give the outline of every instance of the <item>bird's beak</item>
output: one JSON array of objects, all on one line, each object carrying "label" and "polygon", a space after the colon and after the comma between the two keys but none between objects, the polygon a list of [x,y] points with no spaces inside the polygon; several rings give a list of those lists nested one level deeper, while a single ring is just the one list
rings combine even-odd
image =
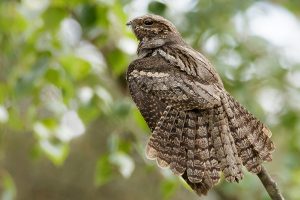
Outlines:
[{"label": "bird's beak", "polygon": [[132,25],[132,21],[130,21],[126,23],[127,26],[131,26]]}]

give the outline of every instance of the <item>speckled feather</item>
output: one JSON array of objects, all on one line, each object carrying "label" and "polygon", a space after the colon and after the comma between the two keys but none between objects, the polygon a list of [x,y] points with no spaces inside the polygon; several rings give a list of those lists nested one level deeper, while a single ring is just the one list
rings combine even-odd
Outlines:
[{"label": "speckled feather", "polygon": [[270,139],[271,133],[268,128],[245,109],[224,89],[222,81],[214,68],[204,56],[187,45],[183,40],[173,24],[160,16],[152,15],[145,15],[129,22],[135,34],[140,41],[137,53],[139,57],[128,66],[127,77],[130,93],[150,128],[152,132],[146,148],[146,157],[157,161],[158,166],[170,168],[174,174],[181,176],[199,195],[205,194],[218,182],[222,171],[226,180],[232,182],[239,182],[243,177],[242,166],[244,165],[248,170],[254,173],[260,173],[262,161],[270,161],[274,146]]}]

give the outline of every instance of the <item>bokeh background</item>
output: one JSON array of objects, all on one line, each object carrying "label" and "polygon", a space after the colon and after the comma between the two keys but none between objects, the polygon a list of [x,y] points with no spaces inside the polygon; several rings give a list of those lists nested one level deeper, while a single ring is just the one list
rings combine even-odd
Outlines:
[{"label": "bokeh background", "polygon": [[[87,199],[104,200],[166,200],[199,199],[179,178],[175,177],[167,170],[160,170],[154,162],[146,160],[144,154],[144,147],[150,132],[128,93],[125,77],[126,67],[135,57],[137,41],[125,23],[133,17],[147,13],[155,13],[166,17],[174,22],[188,43],[205,54],[216,67],[224,82],[226,89],[247,108],[271,128],[277,149],[274,154],[273,162],[264,165],[276,180],[286,199],[300,199],[300,15],[300,0],[274,0],[270,1],[246,0],[188,0],[182,1],[100,0],[0,0],[0,199],[5,200],[83,200]],[[224,181],[219,184],[202,199],[210,200],[269,199],[258,178],[245,171],[245,178],[238,184],[230,184]]]}]

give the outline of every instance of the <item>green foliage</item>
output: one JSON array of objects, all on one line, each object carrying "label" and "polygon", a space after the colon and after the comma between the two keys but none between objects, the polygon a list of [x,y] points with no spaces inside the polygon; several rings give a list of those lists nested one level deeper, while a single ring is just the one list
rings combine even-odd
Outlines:
[{"label": "green foliage", "polygon": [[[299,71],[299,64],[286,60],[279,50],[267,40],[250,34],[246,30],[238,31],[234,20],[237,15],[244,17],[247,10],[257,2],[253,0],[240,1],[208,0],[190,1],[182,11],[173,10],[175,1],[151,1],[144,6],[148,10],[142,11],[142,1],[120,0],[109,1],[103,0],[51,0],[25,0],[21,1],[7,0],[0,2],[0,177],[0,195],[2,199],[100,199],[198,199],[193,193],[186,192],[186,186],[172,176],[167,176],[152,162],[147,161],[144,157],[144,147],[150,131],[141,115],[129,97],[125,79],[127,66],[134,56],[130,48],[137,45],[133,35],[125,25],[128,20],[136,11],[160,14],[174,21],[187,42],[208,56],[219,72],[228,91],[252,112],[270,126],[277,149],[274,154],[274,161],[266,166],[274,176],[287,199],[299,199],[300,173],[299,155],[300,151],[299,124],[299,84],[293,82],[289,77]],[[239,184],[220,183],[206,199],[267,199],[267,195],[254,175],[247,173],[245,179]],[[299,1],[278,1],[276,5],[290,10],[290,15],[299,15]],[[246,19],[246,27],[251,19]],[[209,49],[208,43],[213,44]]]},{"label": "green foliage", "polygon": [[11,176],[3,171],[1,171],[0,174],[0,196],[2,200],[11,200],[15,199],[16,195],[16,187],[13,180]]},{"label": "green foliage", "polygon": [[160,15],[163,15],[167,8],[167,6],[165,4],[158,1],[152,1],[154,2],[150,2],[148,6],[148,10],[152,13]]},{"label": "green foliage", "polygon": [[109,161],[109,155],[103,155],[97,162],[96,167],[95,182],[96,186],[100,186],[106,183],[111,180],[113,172],[112,166],[110,162]]},{"label": "green foliage", "polygon": [[169,179],[168,181],[168,179],[166,180],[161,183],[161,187],[163,199],[171,199],[171,198],[174,194],[175,192],[178,188],[177,180],[173,180]]}]

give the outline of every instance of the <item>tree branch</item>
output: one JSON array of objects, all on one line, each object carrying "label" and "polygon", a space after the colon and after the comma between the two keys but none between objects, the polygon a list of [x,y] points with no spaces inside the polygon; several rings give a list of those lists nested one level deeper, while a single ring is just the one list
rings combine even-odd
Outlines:
[{"label": "tree branch", "polygon": [[261,172],[257,174],[257,175],[261,181],[265,188],[272,200],[284,200],[284,198],[278,188],[277,184],[268,173],[264,166],[260,166],[262,167]]}]

